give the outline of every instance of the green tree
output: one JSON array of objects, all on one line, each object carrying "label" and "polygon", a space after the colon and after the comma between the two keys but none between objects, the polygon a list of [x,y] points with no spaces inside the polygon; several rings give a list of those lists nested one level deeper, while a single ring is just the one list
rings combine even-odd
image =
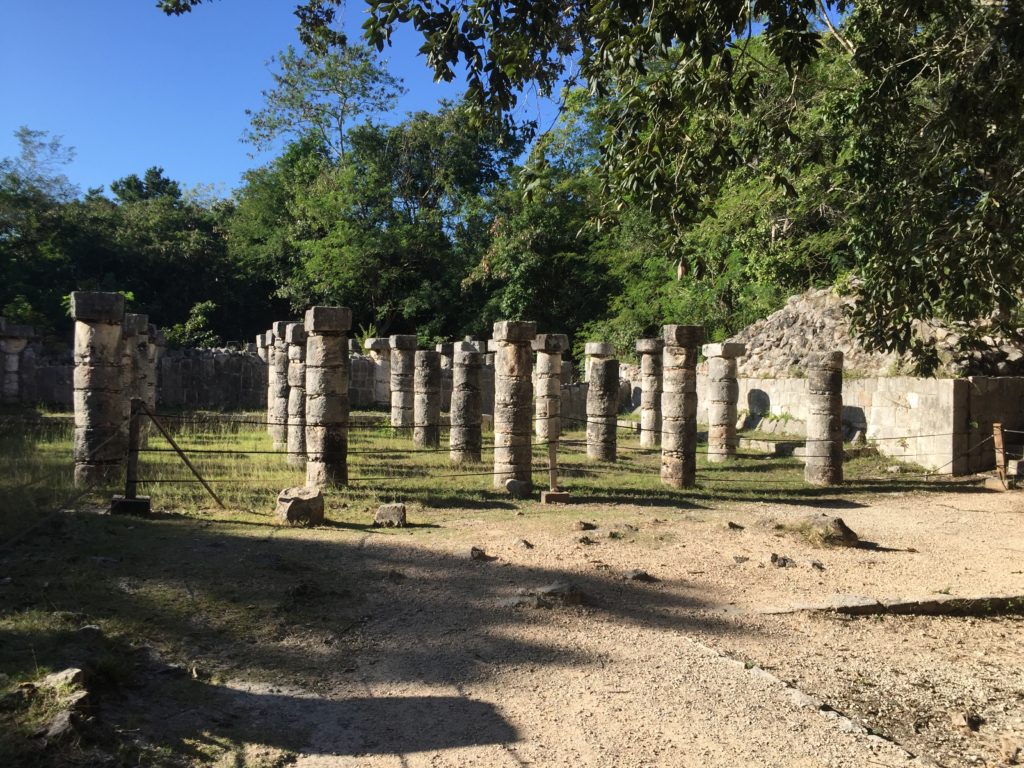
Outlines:
[{"label": "green tree", "polygon": [[[582,81],[600,101],[601,120],[608,128],[601,147],[608,209],[645,205],[676,234],[708,215],[708,202],[735,169],[757,163],[765,147],[810,138],[794,133],[789,110],[762,112],[754,123],[735,120],[751,114],[778,68],[760,65],[749,44],[757,30],[766,50],[796,88],[827,37],[846,52],[856,81],[837,113],[850,133],[841,162],[856,201],[849,209],[846,236],[862,281],[857,326],[871,343],[896,349],[913,347],[913,320],[933,317],[970,322],[984,317],[1004,326],[1020,311],[1024,263],[1020,261],[1024,150],[1024,9],[1021,4],[956,0],[903,1],[735,0],[654,3],[473,0],[449,5],[423,0],[368,0],[367,40],[382,49],[398,25],[409,24],[423,36],[423,52],[438,78],[450,80],[464,70],[470,99],[491,113],[510,113],[523,89],[534,84],[542,94],[552,95],[566,78]],[[342,0],[308,0],[297,11],[305,39],[326,46],[339,40],[331,28]],[[164,11],[185,13],[203,0],[163,0]],[[767,179],[785,188],[793,182],[775,174]],[[703,254],[687,256],[699,270]]]},{"label": "green tree", "polygon": [[389,111],[403,89],[400,80],[389,74],[385,66],[373,52],[364,46],[353,45],[331,50],[297,50],[290,45],[273,60],[280,68],[273,74],[274,88],[262,92],[264,106],[256,111],[247,110],[251,125],[244,138],[262,150],[271,147],[276,139],[287,136],[293,140],[312,137],[335,158],[344,156],[348,131],[364,119]]}]

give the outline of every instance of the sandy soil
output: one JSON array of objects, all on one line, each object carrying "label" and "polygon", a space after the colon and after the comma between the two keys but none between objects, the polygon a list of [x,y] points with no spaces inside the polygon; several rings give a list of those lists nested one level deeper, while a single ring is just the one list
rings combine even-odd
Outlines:
[{"label": "sandy soil", "polygon": [[[231,680],[221,690],[233,741],[292,752],[299,766],[866,766],[1008,764],[1010,746],[1024,742],[1024,648],[1020,617],[847,617],[816,613],[768,614],[770,610],[826,602],[841,594],[881,598],[1024,593],[1024,494],[941,493],[860,501],[820,511],[839,516],[879,550],[818,548],[774,526],[814,511],[815,507],[757,504],[719,510],[580,505],[557,510],[524,504],[521,514],[455,510],[414,512],[414,520],[435,526],[392,532],[329,531],[354,545],[332,567],[365,580],[363,618],[335,643],[295,625],[278,642],[323,661],[319,679]],[[585,605],[512,606],[518,595],[567,579],[586,597]],[[981,718],[977,731],[960,731],[950,719],[961,711]],[[779,568],[767,562],[773,552],[793,559],[795,567]],[[648,584],[623,577],[638,568],[658,579]],[[494,560],[470,560],[471,546],[482,547]],[[573,530],[576,519],[594,522],[593,531]]]}]

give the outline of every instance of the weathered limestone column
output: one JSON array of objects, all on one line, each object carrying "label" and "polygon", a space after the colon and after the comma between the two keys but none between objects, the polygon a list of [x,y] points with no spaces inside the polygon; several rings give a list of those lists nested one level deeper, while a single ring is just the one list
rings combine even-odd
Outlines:
[{"label": "weathered limestone column", "polygon": [[288,386],[287,463],[292,466],[301,467],[305,466],[306,460],[305,432],[306,424],[305,414],[306,402],[305,380],[306,376],[306,345],[307,339],[303,323],[294,322],[286,324],[285,339],[287,345],[288,365]]},{"label": "weathered limestone column", "polygon": [[455,345],[453,360],[453,384],[450,411],[450,460],[456,464],[481,462],[482,445],[482,415],[481,372],[484,356],[473,343],[461,342]]},{"label": "weathered limestone column", "polygon": [[805,455],[805,482],[821,486],[842,484],[843,479],[842,407],[843,352],[837,351],[813,356],[807,363],[808,388],[807,425]]},{"label": "weathered limestone column", "polygon": [[532,483],[532,449],[533,391],[532,377],[533,357],[531,345],[536,335],[536,323],[531,321],[499,321],[492,326],[495,345],[495,379],[494,425],[495,435],[494,460],[494,486],[502,489],[509,478]]},{"label": "weathered limestone column", "polygon": [[590,378],[587,396],[587,456],[592,459],[612,462],[616,461],[617,439],[616,431],[619,396],[619,361],[613,358],[600,357],[591,360],[589,368]]},{"label": "weathered limestone column", "polygon": [[74,354],[74,392],[75,432],[74,439],[75,483],[81,486],[118,480],[127,449],[127,432],[124,420],[125,404],[124,377],[122,366],[122,322],[124,315],[124,297],[117,293],[95,292],[74,292],[71,296],[71,313],[75,323]]},{"label": "weathered limestone column", "polygon": [[696,369],[698,348],[705,340],[704,327],[698,326],[666,325],[663,329],[665,347],[663,351],[663,389],[661,402],[662,418],[662,447],[661,478],[664,483],[676,488],[688,488],[694,485],[696,476],[697,412],[697,384]]},{"label": "weathered limestone column", "polygon": [[739,386],[737,380],[737,358],[745,354],[746,350],[745,344],[733,342],[704,345],[703,354],[707,358],[709,382],[707,411],[708,415],[708,463],[721,463],[735,458],[738,446],[737,429]]},{"label": "weathered limestone column", "polygon": [[268,385],[271,395],[270,431],[274,449],[283,451],[287,445],[288,401],[288,352],[285,337],[287,322],[278,321],[273,324],[273,348],[272,365]]},{"label": "weathered limestone column", "polygon": [[417,339],[415,335],[394,335],[389,338],[391,353],[391,427],[398,429],[412,429],[414,425],[414,386],[415,354]]},{"label": "weathered limestone column", "polygon": [[125,392],[128,399],[137,398],[145,400],[148,371],[148,351],[149,343],[148,334],[149,324],[147,315],[127,313],[124,316],[122,333],[124,358],[122,364],[125,377]]},{"label": "weathered limestone column", "polygon": [[655,448],[661,445],[661,431],[662,427],[661,406],[664,340],[657,338],[644,338],[636,341],[636,351],[640,355],[641,383],[641,397],[640,401],[641,415],[640,446],[644,448]]},{"label": "weathered limestone column", "polygon": [[420,350],[415,352],[414,391],[414,419],[413,442],[417,447],[438,447],[440,438],[441,373],[440,356],[437,351]]},{"label": "weathered limestone column", "polygon": [[450,412],[453,381],[453,363],[455,342],[442,342],[435,346],[436,351],[439,355],[440,365],[440,408],[442,412]]},{"label": "weathered limestone column", "polygon": [[561,431],[561,408],[562,354],[568,350],[568,340],[566,334],[542,334],[537,336],[533,342],[532,347],[536,354],[535,387],[535,432],[539,442],[558,442]]},{"label": "weathered limestone column", "polygon": [[615,346],[606,342],[588,342],[585,346],[584,382],[590,382],[590,371],[593,361],[597,360],[614,358],[616,354]]},{"label": "weathered limestone column", "polygon": [[268,361],[266,341],[266,337],[264,333],[256,335],[256,342],[255,340],[257,354],[262,361],[266,363]]},{"label": "weathered limestone column", "polygon": [[343,307],[315,306],[306,311],[303,325],[306,334],[305,385],[306,394],[305,415],[306,484],[310,486],[343,485],[348,483],[347,454],[349,415],[349,363],[348,344],[344,333],[351,328],[351,309]]},{"label": "weathered limestone column", "polygon": [[367,338],[364,343],[364,347],[374,364],[374,400],[376,406],[391,406],[391,350],[388,338]]},{"label": "weathered limestone column", "polygon": [[146,375],[144,400],[149,408],[155,412],[157,406],[158,376],[159,362],[165,343],[163,334],[152,322],[148,327],[148,340],[145,363],[146,369]]},{"label": "weathered limestone column", "polygon": [[9,323],[4,318],[0,318],[0,378],[0,403],[15,403],[20,401],[22,393],[21,378],[22,374],[21,363],[21,355],[33,334],[33,329],[29,326]]},{"label": "weathered limestone column", "polygon": [[273,343],[274,337],[272,328],[264,333],[267,368],[267,398],[266,417],[268,434],[273,435],[272,417],[274,398],[274,393],[271,384],[274,378],[274,362],[275,352]]}]

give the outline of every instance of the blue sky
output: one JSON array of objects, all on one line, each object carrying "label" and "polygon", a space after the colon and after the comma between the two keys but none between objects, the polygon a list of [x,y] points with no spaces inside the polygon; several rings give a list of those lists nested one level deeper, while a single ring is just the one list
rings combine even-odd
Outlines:
[{"label": "blue sky", "polygon": [[[181,17],[165,17],[155,6],[155,0],[2,0],[0,10],[0,158],[17,153],[13,131],[21,125],[63,136],[65,144],[77,148],[77,158],[65,171],[79,187],[108,186],[113,179],[157,165],[185,185],[212,184],[221,195],[238,186],[243,171],[271,159],[266,153],[250,159],[253,148],[239,141],[247,122],[244,109],[261,106],[260,91],[272,85],[266,61],[286,45],[296,42],[292,0],[217,0]],[[395,112],[434,108],[438,99],[458,96],[461,84],[437,84],[417,51],[420,42],[414,32],[402,30],[384,54],[393,73],[404,79],[407,91]],[[550,116],[552,107],[528,100],[522,106],[524,116]],[[364,5],[352,0],[345,26],[357,31]]]}]

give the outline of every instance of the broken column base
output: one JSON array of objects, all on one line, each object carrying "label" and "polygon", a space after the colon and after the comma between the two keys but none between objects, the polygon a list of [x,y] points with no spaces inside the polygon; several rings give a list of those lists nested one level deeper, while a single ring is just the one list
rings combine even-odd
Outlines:
[{"label": "broken column base", "polygon": [[141,496],[134,498],[127,498],[122,495],[114,495],[112,498],[109,513],[115,515],[148,516],[151,512],[151,501],[149,496]]},{"label": "broken column base", "polygon": [[541,504],[566,504],[571,502],[571,497],[568,491],[541,491]]}]

